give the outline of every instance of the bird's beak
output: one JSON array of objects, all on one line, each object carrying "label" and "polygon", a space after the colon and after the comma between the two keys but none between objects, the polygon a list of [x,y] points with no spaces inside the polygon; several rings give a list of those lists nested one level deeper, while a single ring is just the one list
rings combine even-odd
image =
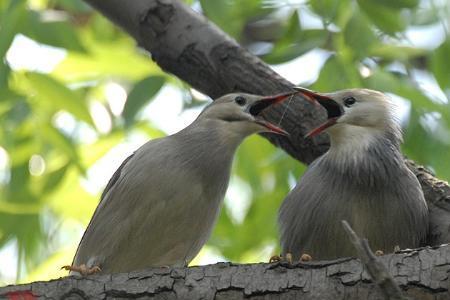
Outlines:
[{"label": "bird's beak", "polygon": [[314,103],[318,103],[326,109],[328,117],[327,121],[319,126],[308,133],[305,137],[312,137],[322,132],[326,129],[334,125],[338,121],[339,117],[343,115],[344,111],[341,105],[328,96],[320,94],[304,88],[296,87],[294,89],[308,100]]},{"label": "bird's beak", "polygon": [[249,106],[248,111],[255,119],[255,123],[256,123],[265,127],[271,132],[284,135],[289,135],[286,131],[279,127],[259,117],[262,112],[269,107],[275,104],[280,103],[292,96],[298,92],[289,92],[286,93],[269,96],[264,97],[256,101]]}]

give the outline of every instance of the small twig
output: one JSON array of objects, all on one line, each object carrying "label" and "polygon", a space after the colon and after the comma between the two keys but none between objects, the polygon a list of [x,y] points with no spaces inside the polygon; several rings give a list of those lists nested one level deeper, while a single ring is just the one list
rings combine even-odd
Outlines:
[{"label": "small twig", "polygon": [[351,227],[347,221],[342,220],[342,224],[357,252],[359,257],[366,268],[373,281],[378,285],[381,290],[383,294],[385,299],[390,300],[405,300],[410,299],[404,296],[401,290],[392,277],[389,273],[387,268],[379,261],[370,248],[367,239],[362,239],[358,237]]}]

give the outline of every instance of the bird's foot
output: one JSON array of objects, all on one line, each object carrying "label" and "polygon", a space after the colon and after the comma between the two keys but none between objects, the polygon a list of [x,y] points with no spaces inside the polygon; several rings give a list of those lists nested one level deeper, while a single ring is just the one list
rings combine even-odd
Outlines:
[{"label": "bird's foot", "polygon": [[384,254],[385,253],[381,250],[376,250],[374,254],[376,255],[374,256],[383,256]]},{"label": "bird's foot", "polygon": [[284,257],[280,255],[274,255],[269,259],[269,263],[278,262],[283,262],[285,261],[289,263],[290,264],[292,264],[293,260],[292,258],[292,254],[290,253],[286,253],[285,257]]},{"label": "bird's foot", "polygon": [[307,262],[312,261],[312,259],[311,255],[307,254],[308,253],[303,253],[300,258],[300,261],[303,262]]},{"label": "bird's foot", "polygon": [[79,266],[64,265],[66,266],[61,267],[61,269],[65,269],[65,270],[77,272],[84,276],[95,274],[101,272],[101,268],[98,266],[94,266],[90,268],[89,268],[84,264],[83,264]]},{"label": "bird's foot", "polygon": [[269,258],[269,263],[279,262],[282,261],[282,256],[280,255],[274,255]]}]

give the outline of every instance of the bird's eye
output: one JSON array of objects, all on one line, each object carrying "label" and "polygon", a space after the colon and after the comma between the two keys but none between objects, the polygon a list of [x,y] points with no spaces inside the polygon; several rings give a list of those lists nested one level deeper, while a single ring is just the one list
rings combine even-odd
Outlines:
[{"label": "bird's eye", "polygon": [[241,96],[237,96],[235,99],[235,101],[238,105],[242,106],[246,104],[246,100],[245,98]]},{"label": "bird's eye", "polygon": [[348,97],[344,99],[344,105],[347,107],[349,107],[356,103],[356,99],[353,97]]}]

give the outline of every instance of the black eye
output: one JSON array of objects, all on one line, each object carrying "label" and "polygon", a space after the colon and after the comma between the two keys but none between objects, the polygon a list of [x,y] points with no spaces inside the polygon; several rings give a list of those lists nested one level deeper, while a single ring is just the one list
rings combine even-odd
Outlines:
[{"label": "black eye", "polygon": [[246,100],[245,98],[241,96],[237,96],[235,99],[235,101],[238,105],[242,106],[246,104]]},{"label": "black eye", "polygon": [[348,97],[344,99],[344,105],[347,107],[349,107],[356,103],[356,101],[354,97]]}]

